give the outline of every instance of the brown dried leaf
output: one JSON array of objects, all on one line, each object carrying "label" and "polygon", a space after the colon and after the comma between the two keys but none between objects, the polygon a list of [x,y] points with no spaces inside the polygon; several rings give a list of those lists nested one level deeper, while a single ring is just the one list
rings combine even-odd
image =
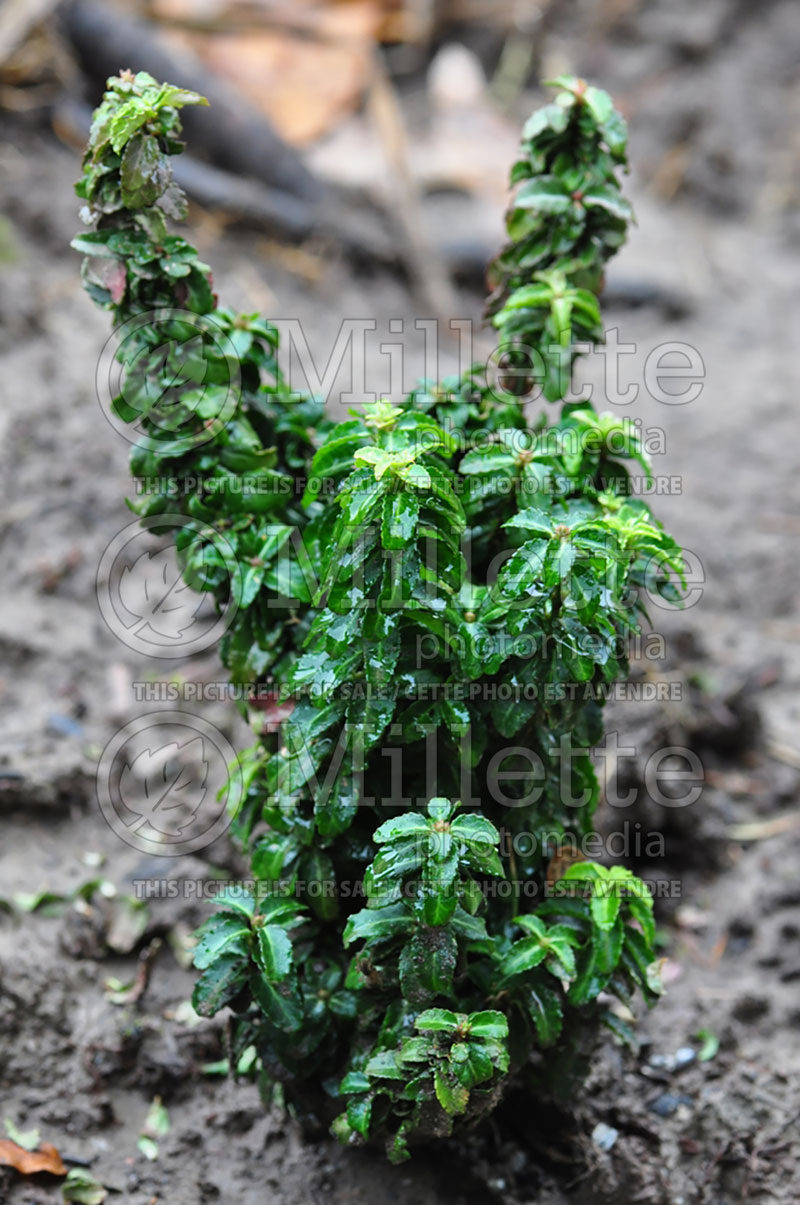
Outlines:
[{"label": "brown dried leaf", "polygon": [[326,134],[358,107],[371,80],[373,50],[379,25],[380,11],[374,0],[352,0],[339,6],[310,6],[315,19],[312,29],[300,32],[291,28],[254,28],[215,33],[168,31],[166,39],[195,52],[212,71],[231,82],[272,121],[281,135],[290,142],[302,146]]},{"label": "brown dried leaf", "polygon": [[57,1149],[50,1143],[42,1142],[37,1150],[30,1152],[9,1139],[0,1139],[0,1164],[14,1168],[24,1176],[45,1172],[58,1176],[66,1176],[67,1170]]},{"label": "brown dried leaf", "polygon": [[294,701],[280,701],[273,692],[261,694],[250,700],[251,706],[255,709],[263,712],[263,721],[262,734],[280,731],[281,726],[289,717],[294,709]]}]

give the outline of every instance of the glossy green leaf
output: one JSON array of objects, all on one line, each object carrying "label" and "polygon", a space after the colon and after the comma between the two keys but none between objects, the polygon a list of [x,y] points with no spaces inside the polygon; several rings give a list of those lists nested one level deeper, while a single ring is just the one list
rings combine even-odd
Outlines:
[{"label": "glossy green leaf", "polygon": [[443,1067],[437,1067],[434,1076],[435,1090],[437,1099],[444,1110],[449,1114],[453,1115],[462,1113],[466,1110],[469,1100],[469,1090],[462,1084],[452,1078]]},{"label": "glossy green leaf", "polygon": [[424,836],[430,831],[428,823],[423,815],[416,813],[406,813],[386,821],[373,833],[373,840],[379,844],[403,838],[418,836]]},{"label": "glossy green leaf", "polygon": [[276,925],[265,925],[257,929],[256,961],[266,980],[271,983],[284,979],[290,973],[292,965],[292,942],[284,929]]},{"label": "glossy green leaf", "polygon": [[414,934],[401,953],[398,965],[403,996],[412,1003],[417,1004],[429,1002],[431,998],[441,994],[448,995],[451,990],[458,957],[458,945],[455,937],[444,929],[424,929]]},{"label": "glossy green leaf", "polygon": [[388,495],[384,502],[382,525],[382,539],[383,547],[389,549],[401,549],[407,547],[414,537],[418,523],[420,507],[419,496],[415,493],[405,490]]},{"label": "glossy green leaf", "polygon": [[415,1027],[422,1032],[453,1032],[467,1022],[467,1017],[445,1009],[435,1008],[426,1010],[418,1015],[415,1021]]},{"label": "glossy green leaf", "polygon": [[292,981],[288,978],[278,982],[269,981],[259,969],[254,967],[250,973],[249,986],[254,1000],[270,1024],[280,1031],[294,1034],[303,1023],[303,1013],[302,1002]]},{"label": "glossy green leaf", "polygon": [[508,1037],[508,1022],[504,1014],[495,1010],[485,1010],[470,1014],[469,1019],[469,1031],[473,1037],[490,1038],[498,1040],[502,1040]]},{"label": "glossy green leaf", "polygon": [[365,1071],[367,1075],[375,1078],[399,1080],[405,1079],[407,1073],[400,1063],[397,1052],[393,1050],[385,1050],[373,1055],[366,1064]]},{"label": "glossy green leaf", "polygon": [[559,1036],[563,1026],[563,1011],[560,997],[556,989],[536,980],[531,980],[525,987],[524,998],[527,1010],[534,1024],[539,1041],[545,1047],[553,1045]]},{"label": "glossy green leaf", "polygon": [[368,1097],[348,1101],[347,1108],[347,1119],[353,1130],[364,1138],[368,1138],[372,1107],[372,1100]]},{"label": "glossy green leaf", "polygon": [[351,916],[348,920],[343,933],[343,942],[346,947],[356,940],[385,940],[407,932],[413,927],[413,918],[403,901],[373,909],[364,909]]},{"label": "glossy green leaf", "polygon": [[171,175],[166,159],[162,154],[156,136],[137,134],[127,145],[121,162],[120,177],[123,203],[132,208],[139,208],[153,205],[166,187]]},{"label": "glossy green leaf", "polygon": [[246,956],[248,948],[248,940],[252,933],[250,926],[240,913],[224,912],[211,917],[197,932],[198,939],[193,952],[193,962],[197,968],[203,970],[209,967],[224,950],[229,949],[234,953]]},{"label": "glossy green leaf", "polygon": [[192,1003],[195,1010],[199,1015],[207,1017],[213,1016],[239,993],[247,981],[247,962],[239,954],[223,953],[213,961],[196,982],[192,996]]}]

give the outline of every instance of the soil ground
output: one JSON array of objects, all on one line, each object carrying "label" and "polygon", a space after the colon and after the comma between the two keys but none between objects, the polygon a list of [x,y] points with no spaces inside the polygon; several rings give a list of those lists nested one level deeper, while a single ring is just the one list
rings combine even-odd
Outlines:
[{"label": "soil ground", "polygon": [[[687,405],[666,405],[642,391],[628,411],[666,434],[655,472],[680,477],[680,490],[657,499],[657,513],[704,567],[702,598],[687,612],[655,617],[667,643],[663,663],[636,668],[640,678],[680,683],[678,701],[612,703],[608,726],[637,751],[619,779],[640,787],[647,752],[669,743],[689,745],[704,762],[706,783],[701,799],[685,810],[636,803],[629,817],[665,835],[665,854],[638,862],[640,872],[679,884],[660,906],[668,994],[638,1025],[642,1049],[635,1055],[607,1041],[578,1097],[560,1108],[516,1101],[468,1141],[391,1169],[377,1154],[348,1151],[261,1107],[255,1089],[203,1073],[224,1052],[217,1023],[192,1024],[184,1006],[194,979],[181,956],[182,940],[207,911],[203,902],[184,898],[150,900],[146,930],[126,953],[108,955],[111,903],[0,912],[0,1092],[3,1116],[41,1134],[130,1203],[275,1202],[467,1203],[787,1203],[800,1201],[800,885],[800,699],[800,474],[798,470],[796,153],[798,23],[793,4],[641,7],[611,40],[599,29],[578,40],[573,24],[554,30],[553,52],[620,95],[633,119],[633,195],[640,223],[610,274],[606,322],[637,348],[624,366],[628,381],[642,381],[646,354],[666,341],[688,342],[702,354],[706,376],[701,396]],[[35,123],[8,118],[0,156],[0,183],[12,257],[0,270],[3,591],[0,645],[0,814],[0,896],[44,890],[65,896],[96,876],[129,893],[133,879],[163,876],[164,866],[118,841],[99,814],[93,788],[97,756],[115,730],[142,711],[132,687],[165,670],[126,648],[106,629],[95,603],[95,577],[102,550],[127,522],[127,447],[99,414],[92,376],[108,327],[81,292],[69,239],[75,230],[75,156]],[[301,320],[313,345],[329,349],[343,318],[377,317],[378,328],[367,359],[374,378],[383,371],[377,347],[391,319],[419,316],[419,305],[398,280],[352,272],[333,252],[314,259],[314,283],[252,233],[224,231],[196,211],[193,236],[214,264],[219,290],[230,304]],[[171,881],[191,881],[237,869],[237,855],[224,837],[211,848],[169,864]],[[58,1183],[0,1170],[0,1202],[60,1201]],[[169,1109],[170,1129],[152,1162],[136,1149],[148,1109],[157,1094]],[[106,980],[133,980],[148,949],[150,981],[135,1006],[113,1004]],[[249,734],[232,707],[214,703],[193,706],[242,747]],[[213,657],[180,665],[183,682],[215,680]],[[702,1030],[720,1040],[715,1056],[701,1061]],[[463,294],[463,315],[478,319],[479,298]],[[607,831],[620,823],[608,808],[601,819]],[[600,1124],[617,1132],[605,1149]],[[642,293],[641,306],[619,304]],[[742,840],[743,823],[759,839]]]}]

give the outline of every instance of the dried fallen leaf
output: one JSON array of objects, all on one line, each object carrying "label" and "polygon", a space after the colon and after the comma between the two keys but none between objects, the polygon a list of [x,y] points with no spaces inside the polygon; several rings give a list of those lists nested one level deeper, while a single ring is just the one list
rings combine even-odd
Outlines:
[{"label": "dried fallen leaf", "polygon": [[108,928],[106,934],[106,943],[114,953],[124,954],[130,953],[144,937],[149,921],[149,914],[146,902],[127,895],[119,895],[110,903]]},{"label": "dried fallen leaf", "polygon": [[274,697],[276,692],[272,692],[259,695],[251,700],[251,707],[263,713],[263,721],[262,734],[266,734],[280,731],[282,725],[291,715],[295,705],[294,700],[282,701]]},{"label": "dried fallen leaf", "polygon": [[770,819],[739,823],[728,827],[728,836],[734,841],[746,843],[763,840],[782,835],[800,827],[800,811],[793,811]]},{"label": "dried fallen leaf", "polygon": [[193,50],[213,72],[234,83],[249,100],[268,116],[285,139],[298,145],[307,145],[331,130],[360,104],[371,77],[373,48],[380,22],[380,10],[372,0],[351,0],[345,4],[309,6],[312,24],[302,21],[297,26],[298,7],[293,5],[294,21],[283,26],[278,20],[273,28],[253,28],[211,33],[170,30],[165,37],[173,44]]},{"label": "dried fallen leaf", "polygon": [[665,958],[661,960],[660,977],[662,983],[665,987],[679,979],[683,974],[683,967],[679,961],[669,958]]},{"label": "dried fallen leaf", "polygon": [[12,1167],[23,1175],[33,1175],[44,1171],[57,1176],[66,1176],[67,1170],[59,1153],[51,1143],[43,1142],[36,1151],[26,1151],[23,1147],[9,1139],[0,1139],[0,1165]]}]

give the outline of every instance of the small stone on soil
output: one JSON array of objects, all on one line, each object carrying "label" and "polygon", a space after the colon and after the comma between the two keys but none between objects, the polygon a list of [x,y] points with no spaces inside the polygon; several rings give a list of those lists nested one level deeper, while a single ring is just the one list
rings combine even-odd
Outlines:
[{"label": "small stone on soil", "polygon": [[619,1136],[619,1131],[616,1129],[603,1123],[598,1123],[592,1131],[591,1137],[594,1145],[598,1150],[605,1152],[609,1151],[615,1144]]},{"label": "small stone on soil", "polygon": [[647,1107],[650,1111],[662,1117],[672,1117],[681,1105],[691,1106],[693,1102],[691,1098],[683,1094],[678,1094],[664,1093],[651,1102]]}]

